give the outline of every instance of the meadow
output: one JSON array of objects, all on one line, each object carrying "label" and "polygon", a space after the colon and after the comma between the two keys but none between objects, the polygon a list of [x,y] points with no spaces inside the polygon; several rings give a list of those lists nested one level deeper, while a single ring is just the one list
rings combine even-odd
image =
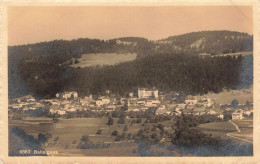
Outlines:
[{"label": "meadow", "polygon": [[252,102],[253,102],[253,86],[251,86],[251,87],[247,89],[235,90],[226,90],[226,89],[219,93],[215,93],[211,92],[207,94],[201,96],[199,95],[198,94],[197,98],[201,98],[206,97],[215,100],[216,103],[219,104],[232,104],[230,103],[234,100],[238,100],[240,104],[246,104],[247,101]]},{"label": "meadow", "polygon": [[[135,124],[131,125],[132,118],[126,119],[125,124],[118,124],[116,123],[118,119],[114,118],[114,125],[107,125],[108,120],[106,117],[100,118],[83,118],[61,119],[56,123],[52,123],[52,120],[49,118],[37,118],[25,118],[22,120],[9,120],[9,130],[15,127],[19,127],[25,131],[28,135],[32,135],[35,139],[39,133],[50,133],[53,137],[48,141],[46,149],[48,151],[58,151],[60,155],[67,155],[80,156],[85,155],[92,156],[90,155],[101,156],[111,156],[116,154],[116,156],[136,156],[137,154],[132,153],[134,149],[136,150],[138,145],[131,140],[127,140],[115,142],[116,137],[110,134],[115,130],[119,131],[117,132],[121,135],[126,124],[128,126],[128,130],[124,133],[129,134],[129,133],[133,134],[138,132],[142,126],[142,124]],[[89,136],[89,140],[95,144],[108,144],[112,146],[108,148],[84,149],[78,149],[77,147],[83,135]],[[97,134],[97,130],[101,130],[101,134]]]},{"label": "meadow", "polygon": [[136,59],[137,55],[136,53],[118,54],[120,53],[93,53],[91,54],[83,54],[78,60],[79,63],[71,65],[71,67],[77,68],[79,67],[81,68],[93,66],[113,65],[118,64],[124,62],[132,61]]},{"label": "meadow", "polygon": [[[38,117],[28,117],[21,120],[15,120],[9,119],[9,132],[13,127],[18,127],[24,130],[27,135],[32,135],[36,140],[39,133],[45,134],[50,133],[52,137],[47,142],[45,150],[50,151],[58,151],[58,156],[139,156],[138,150],[140,145],[134,142],[132,136],[137,133],[141,129],[143,130],[145,135],[150,135],[154,133],[160,134],[160,130],[150,131],[155,124],[156,123],[144,123],[146,119],[142,119],[141,123],[132,124],[132,120],[136,120],[136,118],[125,118],[125,124],[117,124],[118,118],[113,118],[115,124],[111,125],[107,125],[108,119],[107,117],[97,118],[80,118],[62,119],[61,117],[57,123],[53,123],[52,118]],[[235,127],[231,122],[215,122],[203,124],[193,128],[197,128],[208,134],[212,134],[213,137],[219,137],[224,140],[231,140],[238,144],[249,144],[238,139],[227,136],[228,132],[233,134],[231,135],[246,139],[252,140],[252,120],[238,120],[233,122],[238,125],[241,131],[238,134]],[[151,145],[150,151],[157,152],[172,156],[178,155],[177,151],[168,151],[166,147],[171,145],[171,141],[166,138],[164,144]],[[94,145],[100,145],[99,147],[83,149],[77,148],[81,141],[82,136],[88,136],[90,143]],[[171,133],[171,125],[173,125],[173,120],[163,121],[164,129]],[[126,137],[125,138],[115,142],[116,137],[111,133],[116,130],[120,136],[124,133]],[[124,130],[126,125],[128,130]],[[131,135],[130,139],[126,136]],[[105,144],[105,147],[101,146]],[[100,131],[100,133],[96,132]]]},{"label": "meadow", "polygon": [[200,124],[197,128],[201,130],[205,133],[210,134],[215,137],[220,137],[220,138],[225,140],[230,139],[235,142],[238,143],[246,143],[242,140],[237,139],[227,136],[228,133],[232,133],[233,136],[235,136],[239,137],[243,139],[246,139],[250,141],[253,141],[253,127],[251,126],[253,122],[252,120],[236,120],[234,121],[232,120],[239,128],[242,131],[238,132],[237,133],[236,127],[229,122],[215,122],[203,124]]}]

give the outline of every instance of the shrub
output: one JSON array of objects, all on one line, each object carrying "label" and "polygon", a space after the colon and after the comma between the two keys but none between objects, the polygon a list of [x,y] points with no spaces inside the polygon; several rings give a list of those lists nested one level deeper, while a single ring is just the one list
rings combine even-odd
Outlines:
[{"label": "shrub", "polygon": [[97,134],[101,134],[102,132],[102,130],[99,130],[95,133]]},{"label": "shrub", "polygon": [[118,131],[116,130],[112,132],[111,135],[118,136]]},{"label": "shrub", "polygon": [[127,131],[128,130],[128,126],[126,125],[125,124],[123,131]]}]

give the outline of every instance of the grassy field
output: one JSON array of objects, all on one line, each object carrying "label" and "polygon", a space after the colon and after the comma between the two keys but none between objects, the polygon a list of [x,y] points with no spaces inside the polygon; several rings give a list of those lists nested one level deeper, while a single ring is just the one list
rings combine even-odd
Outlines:
[{"label": "grassy field", "polygon": [[252,125],[252,120],[238,120],[234,121],[231,122],[233,122],[238,126],[241,131],[239,132],[238,133],[235,126],[229,122],[217,122],[202,124],[197,127],[197,128],[201,129],[204,133],[211,134],[215,137],[220,137],[220,138],[225,140],[230,139],[235,142],[238,143],[245,143],[244,141],[227,136],[227,133],[232,133],[233,136],[235,136],[252,141],[253,139],[253,128],[249,125]]},{"label": "grassy field", "polygon": [[[142,119],[142,123],[136,124],[131,125],[133,118],[125,119],[125,124],[117,124],[118,119],[114,118],[114,124],[110,126],[106,124],[108,120],[106,117],[100,118],[82,118],[60,119],[57,123],[53,123],[51,118],[39,118],[31,117],[29,118],[24,118],[21,120],[9,120],[9,130],[15,127],[19,127],[25,131],[27,135],[32,135],[36,140],[39,133],[49,133],[53,136],[48,141],[45,150],[50,151],[58,151],[58,156],[139,156],[138,149],[138,145],[131,139],[127,139],[115,142],[116,137],[110,134],[116,129],[118,132],[120,136],[123,133],[130,134],[136,134],[141,128],[145,134],[150,135],[154,133],[160,134],[159,128],[152,132],[150,131],[155,124],[153,123],[143,123],[146,119]],[[238,139],[227,136],[228,133],[232,133],[232,135],[252,141],[252,120],[238,120],[233,122],[238,125],[241,131],[238,133],[235,126],[229,122],[215,122],[202,124],[195,128],[201,129],[204,133],[212,134],[213,137],[219,137],[225,140],[231,139],[233,141],[239,144],[249,144]],[[164,143],[164,147],[160,147],[159,145],[152,145],[150,150],[159,154],[174,156],[178,156],[178,151],[169,151],[166,147],[172,144],[168,141]],[[77,148],[83,135],[88,136],[91,143],[111,146],[107,148],[99,147],[98,148],[82,149]],[[173,120],[163,122],[166,131],[171,132],[171,125],[173,125]],[[22,138],[16,137],[17,142],[23,142]],[[127,124],[128,130],[126,131],[122,131]],[[101,130],[101,134],[97,134],[97,130]]]},{"label": "grassy field", "polygon": [[250,120],[235,120],[231,122],[233,122],[239,127],[240,131],[241,132],[233,133],[233,136],[239,137],[250,141],[253,141],[253,121],[252,119]]},{"label": "grassy field", "polygon": [[84,68],[82,67],[87,67],[101,65],[99,66],[106,65],[113,65],[118,64],[124,62],[132,61],[136,59],[137,55],[138,54],[133,53],[132,55],[131,53],[125,54],[107,53],[98,53],[96,54],[84,54],[79,60],[78,58],[79,63],[71,65],[71,66],[75,68],[79,67]]},{"label": "grassy field", "polygon": [[232,100],[236,99],[237,100],[238,100],[240,104],[244,104],[247,102],[245,101],[253,102],[253,87],[252,87],[248,89],[236,90],[225,90],[221,92],[216,94],[217,93],[209,93],[205,95],[201,96],[197,96],[197,98],[208,97],[206,98],[214,99],[217,104],[231,104]]},{"label": "grassy field", "polygon": [[[137,145],[133,142],[131,140],[127,140],[119,142],[115,142],[115,137],[110,134],[115,130],[117,130],[120,136],[123,132],[124,125],[128,125],[128,130],[124,133],[137,133],[143,125],[141,124],[134,124],[131,126],[132,119],[126,119],[125,124],[118,124],[116,123],[118,119],[114,119],[114,125],[110,126],[106,125],[108,118],[86,118],[64,119],[60,119],[58,123],[53,124],[50,118],[29,118],[29,119],[19,120],[9,120],[9,130],[15,127],[19,127],[23,129],[28,135],[32,135],[36,138],[39,133],[48,133],[52,134],[52,138],[48,141],[48,145],[46,150],[54,150],[59,152],[59,155],[70,155],[77,156],[88,155],[105,156],[109,155],[124,156],[135,156],[139,154],[132,154],[134,149],[137,149]],[[90,141],[94,143],[107,143],[112,144],[110,148],[84,149],[78,149],[77,146],[79,144],[80,140],[83,135],[89,136]],[[98,130],[102,130],[101,134],[96,134]]]},{"label": "grassy field", "polygon": [[220,138],[225,140],[227,139],[231,139],[227,136],[225,135],[228,133],[237,131],[236,130],[236,128],[231,123],[227,122],[211,122],[213,123],[200,124],[197,128],[201,129],[204,133],[211,134],[212,134],[213,137],[220,137]]}]

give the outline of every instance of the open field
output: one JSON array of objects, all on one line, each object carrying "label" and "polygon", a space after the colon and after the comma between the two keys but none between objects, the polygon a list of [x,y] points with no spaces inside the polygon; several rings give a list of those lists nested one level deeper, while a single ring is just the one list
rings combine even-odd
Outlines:
[{"label": "open field", "polygon": [[231,121],[233,122],[239,127],[240,131],[241,132],[237,132],[237,130],[235,126],[232,123],[228,122],[217,122],[202,124],[197,127],[197,128],[201,129],[204,133],[212,134],[212,136],[216,137],[220,137],[220,138],[225,140],[230,139],[235,142],[240,143],[245,143],[245,141],[234,138],[227,136],[227,134],[232,134],[230,135],[234,136],[251,141],[253,141],[253,130],[252,126],[249,126],[253,124],[252,120],[237,120],[235,121]]},{"label": "open field", "polygon": [[[141,129],[150,136],[150,132],[144,129],[150,129],[156,124],[152,123],[143,123],[146,119],[142,119],[142,123],[131,125],[132,118],[125,119],[125,124],[117,124],[118,119],[114,117],[114,125],[106,125],[108,120],[106,117],[100,118],[82,118],[60,119],[57,123],[53,123],[51,118],[40,118],[32,117],[30,118],[25,118],[21,120],[9,120],[9,130],[15,127],[19,127],[25,131],[27,135],[31,135],[36,139],[39,133],[50,133],[52,137],[48,141],[44,149],[48,151],[58,151],[58,156],[139,156],[138,149],[138,145],[132,139],[127,139],[127,137],[123,140],[115,141],[115,137],[110,134],[115,130],[117,130],[119,134],[126,133],[126,137],[129,134],[136,134]],[[232,134],[233,136],[242,137],[249,140],[252,135],[252,126],[250,129],[250,121],[241,120],[235,121],[242,131],[238,133],[236,128],[231,122],[215,122],[202,124],[195,128],[201,129],[204,133],[212,134],[213,137],[219,137],[225,140],[229,139],[239,144],[249,144],[233,137],[227,136],[227,134]],[[151,146],[151,151],[168,156],[179,156],[177,151],[171,151],[167,150],[167,146],[171,145],[170,141],[164,142],[164,147],[160,147],[160,144]],[[109,147],[103,147],[84,149],[77,148],[83,135],[88,136],[91,143],[95,145],[109,145]],[[171,132],[170,127],[173,123],[173,119],[168,121],[164,121],[163,124],[168,132]],[[128,131],[123,131],[125,125],[128,125]],[[155,133],[159,134],[161,130],[156,129]],[[97,134],[98,129],[102,131],[101,134]],[[19,140],[19,142],[24,142],[19,138],[14,138]]]},{"label": "open field", "polygon": [[[49,133],[53,136],[48,142],[46,150],[57,151],[59,152],[59,155],[90,155],[102,156],[113,155],[121,156],[125,155],[130,156],[135,156],[139,154],[133,154],[132,151],[138,147],[132,140],[125,140],[120,142],[115,142],[115,137],[110,134],[115,130],[117,130],[120,136],[123,132],[124,125],[128,125],[128,130],[124,132],[127,134],[132,133],[137,133],[143,125],[141,124],[130,124],[132,119],[126,119],[125,124],[118,124],[116,123],[118,119],[114,119],[114,125],[110,126],[106,125],[107,121],[107,118],[86,118],[64,119],[60,119],[58,123],[53,124],[49,118],[29,118],[31,119],[17,120],[9,120],[9,130],[15,127],[19,127],[23,129],[28,135],[32,135],[36,138],[39,133]],[[109,148],[83,149],[78,149],[77,146],[79,144],[80,140],[83,135],[89,136],[90,141],[95,144],[100,143],[110,144],[112,146]],[[102,130],[101,134],[96,134],[98,130]]]},{"label": "open field", "polygon": [[204,132],[204,133],[211,134],[212,134],[213,137],[220,137],[220,138],[225,140],[230,139],[228,136],[225,135],[228,133],[235,132],[236,130],[236,129],[231,123],[227,122],[211,122],[213,123],[209,123],[201,124],[197,127]]},{"label": "open field", "polygon": [[80,68],[94,66],[101,65],[99,66],[108,65],[113,65],[118,64],[124,62],[132,61],[136,59],[137,55],[138,54],[133,53],[132,55],[131,53],[125,54],[107,53],[99,53],[95,54],[83,54],[81,58],[77,60],[79,61],[79,63],[71,65],[71,67],[77,68],[78,67],[82,67]]},{"label": "open field", "polygon": [[230,53],[226,54],[216,55],[217,56],[232,56],[243,55],[241,56],[253,55],[253,52],[238,52],[234,53]]},{"label": "open field", "polygon": [[244,104],[247,102],[245,101],[253,102],[253,89],[252,85],[249,89],[233,90],[225,90],[219,93],[209,93],[202,96],[197,96],[197,98],[208,97],[206,98],[214,99],[217,104],[231,104],[232,100],[238,100],[240,104]]},{"label": "open field", "polygon": [[253,142],[253,121],[252,119],[250,120],[233,120],[232,122],[236,124],[239,127],[240,131],[240,132],[233,133],[232,135],[246,140]]}]

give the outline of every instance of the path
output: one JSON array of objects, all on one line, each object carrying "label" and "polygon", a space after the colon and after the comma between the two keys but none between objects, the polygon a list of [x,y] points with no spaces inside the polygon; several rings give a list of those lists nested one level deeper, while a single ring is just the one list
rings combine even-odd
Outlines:
[{"label": "path", "polygon": [[237,131],[235,132],[227,133],[226,135],[229,137],[237,139],[248,142],[253,144],[253,142],[239,137],[234,136],[231,134],[241,132],[238,126],[230,120],[228,121],[235,126]]}]

